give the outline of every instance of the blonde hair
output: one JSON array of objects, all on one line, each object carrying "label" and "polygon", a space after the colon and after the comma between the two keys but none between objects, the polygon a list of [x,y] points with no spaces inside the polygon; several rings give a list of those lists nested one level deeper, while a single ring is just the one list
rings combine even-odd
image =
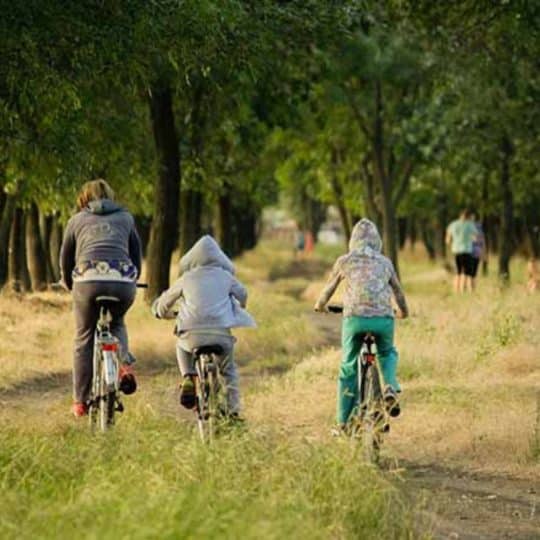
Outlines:
[{"label": "blonde hair", "polygon": [[87,182],[82,186],[77,197],[77,206],[80,211],[87,206],[90,202],[95,200],[106,199],[114,200],[115,195],[113,190],[107,182],[103,179],[100,178],[95,180]]}]

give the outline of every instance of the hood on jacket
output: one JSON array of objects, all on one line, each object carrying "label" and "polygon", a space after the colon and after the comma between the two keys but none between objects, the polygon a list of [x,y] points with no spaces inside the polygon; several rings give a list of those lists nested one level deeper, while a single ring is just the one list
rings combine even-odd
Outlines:
[{"label": "hood on jacket", "polygon": [[381,252],[382,248],[382,241],[376,225],[367,218],[363,218],[354,226],[349,243],[349,251],[358,251],[361,253],[368,255]]},{"label": "hood on jacket", "polygon": [[193,246],[180,260],[180,275],[193,269],[206,266],[219,267],[234,275],[234,267],[232,262],[222,250],[216,241],[210,235],[205,235],[196,242]]},{"label": "hood on jacket", "polygon": [[101,215],[105,215],[117,212],[122,210],[122,207],[113,201],[109,199],[99,199],[97,200],[90,201],[84,211],[94,214]]}]

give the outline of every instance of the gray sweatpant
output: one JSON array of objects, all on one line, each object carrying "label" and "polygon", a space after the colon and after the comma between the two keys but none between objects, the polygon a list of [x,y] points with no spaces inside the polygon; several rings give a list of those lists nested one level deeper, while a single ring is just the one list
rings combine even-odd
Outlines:
[{"label": "gray sweatpant", "polygon": [[93,372],[93,353],[95,328],[99,317],[99,309],[95,300],[97,296],[115,296],[121,301],[111,305],[112,320],[110,327],[112,333],[121,343],[121,358],[128,353],[128,336],[124,321],[124,315],[132,304],[135,298],[136,290],[135,284],[122,282],[104,281],[101,282],[75,282],[73,286],[73,308],[75,317],[76,331],[74,343],[73,378],[73,392],[74,400],[78,402],[85,402],[89,399]]},{"label": "gray sweatpant", "polygon": [[[218,368],[223,377],[225,382],[228,407],[231,413],[239,413],[241,408],[240,403],[239,378],[236,364],[234,360],[233,347],[234,341],[232,338],[226,339],[220,340],[213,339],[207,340],[202,339],[200,344],[194,346],[211,345],[221,345],[224,350],[224,355],[218,358]],[[181,346],[178,341],[176,348],[178,365],[182,376],[191,375],[196,375],[194,360],[194,355]],[[216,341],[216,343],[211,343],[208,341]]]}]

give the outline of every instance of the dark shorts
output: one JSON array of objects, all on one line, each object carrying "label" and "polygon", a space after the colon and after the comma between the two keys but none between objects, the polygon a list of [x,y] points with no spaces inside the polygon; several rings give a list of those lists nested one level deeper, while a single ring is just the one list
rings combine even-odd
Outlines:
[{"label": "dark shorts", "polygon": [[455,255],[456,270],[458,274],[464,274],[467,276],[474,277],[473,271],[474,261],[472,255],[469,253],[459,253]]},{"label": "dark shorts", "polygon": [[478,271],[480,259],[477,257],[471,257],[472,261],[471,266],[471,275],[472,277],[476,277]]}]

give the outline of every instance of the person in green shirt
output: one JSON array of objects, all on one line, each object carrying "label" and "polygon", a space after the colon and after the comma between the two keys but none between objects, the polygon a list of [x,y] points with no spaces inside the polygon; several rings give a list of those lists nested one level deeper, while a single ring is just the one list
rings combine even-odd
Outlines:
[{"label": "person in green shirt", "polygon": [[474,272],[473,245],[477,235],[477,230],[475,225],[471,218],[470,210],[466,209],[461,212],[459,219],[453,221],[448,225],[446,233],[446,243],[451,246],[451,250],[455,257],[456,273],[454,284],[455,291],[462,293],[466,291],[472,291],[473,287],[472,281]]}]

